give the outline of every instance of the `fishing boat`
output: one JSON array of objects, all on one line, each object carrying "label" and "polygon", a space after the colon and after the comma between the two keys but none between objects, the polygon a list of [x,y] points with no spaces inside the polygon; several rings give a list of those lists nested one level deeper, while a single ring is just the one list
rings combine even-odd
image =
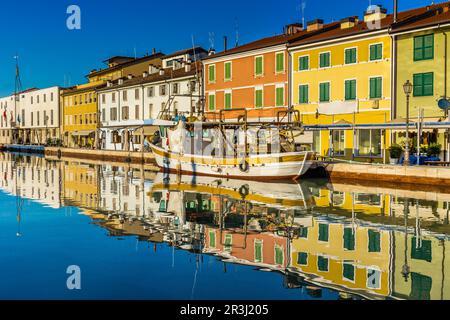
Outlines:
[{"label": "fishing boat", "polygon": [[6,149],[6,147],[2,144],[0,144],[0,152],[7,150]]},{"label": "fishing boat", "polygon": [[278,117],[276,121],[268,123],[258,122],[247,122],[246,113],[236,122],[228,122],[224,120],[221,112],[220,121],[212,122],[195,122],[191,123],[180,121],[175,128],[164,127],[160,129],[161,140],[159,145],[150,144],[158,166],[167,171],[189,174],[252,180],[283,180],[290,179],[297,180],[309,170],[315,163],[316,153],[309,151],[296,151],[295,138],[303,133],[301,126],[298,122],[285,121]]}]

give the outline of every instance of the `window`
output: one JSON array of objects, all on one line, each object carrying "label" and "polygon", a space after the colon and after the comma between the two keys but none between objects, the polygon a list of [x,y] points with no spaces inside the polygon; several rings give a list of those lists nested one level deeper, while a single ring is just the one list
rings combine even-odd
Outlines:
[{"label": "window", "polygon": [[344,243],[344,249],[352,251],[355,249],[355,237],[354,232],[352,228],[344,228],[344,233],[343,237]]},{"label": "window", "polygon": [[127,92],[127,90],[125,90],[122,92],[123,100],[123,101],[127,101],[127,95],[128,97]]},{"label": "window", "polygon": [[345,64],[352,64],[356,63],[357,59],[357,49],[355,48],[351,48],[349,49],[345,49]]},{"label": "window", "polygon": [[346,80],[345,83],[345,100],[356,100],[356,80]]},{"label": "window", "polygon": [[50,113],[51,119],[50,120],[51,124],[49,124],[53,126],[54,124],[54,110],[51,110],[51,115]]},{"label": "window", "polygon": [[261,240],[255,240],[254,245],[254,261],[257,263],[259,263],[263,262],[263,244]]},{"label": "window", "polygon": [[432,245],[431,240],[422,240],[420,243],[416,237],[411,238],[411,257],[412,259],[421,260],[429,262],[433,261],[432,260]]},{"label": "window", "polygon": [[276,54],[276,71],[277,73],[281,73],[285,71],[284,58],[284,53],[282,52]]},{"label": "window", "polygon": [[263,99],[264,101],[263,94],[263,90],[262,88],[258,88],[256,89],[255,90],[255,107],[258,108],[262,108],[263,106]]},{"label": "window", "polygon": [[255,58],[255,76],[262,76],[264,71],[263,64],[264,60],[263,56],[259,56]]},{"label": "window", "polygon": [[[22,125],[26,124],[25,123],[25,111],[26,110],[22,109],[22,116],[20,120],[21,120]],[[53,110],[52,111],[53,113]]]},{"label": "window", "polygon": [[381,130],[375,129],[362,129],[358,131],[358,156],[381,156],[381,144],[382,134]]},{"label": "window", "polygon": [[308,237],[308,228],[306,227],[300,227],[298,233],[298,237],[301,238],[307,239]]},{"label": "window", "polygon": [[284,106],[284,86],[282,87],[277,87],[276,90],[276,106]]},{"label": "window", "polygon": [[276,245],[275,246],[275,264],[279,265],[283,265],[284,263],[284,250],[282,246]]},{"label": "window", "polygon": [[420,274],[419,273],[411,272],[411,291],[410,296],[409,296],[411,300],[431,300],[432,279],[431,277]]},{"label": "window", "polygon": [[117,121],[117,110],[119,110],[115,107],[113,108],[111,108],[110,111],[110,120],[113,121]]},{"label": "window", "polygon": [[106,102],[106,95],[104,94],[102,94],[102,103],[105,104]]},{"label": "window", "polygon": [[299,102],[300,104],[304,104],[309,102],[309,86],[307,85],[300,85],[299,88]]},{"label": "window", "polygon": [[348,280],[353,281],[355,280],[355,268],[353,265],[346,263],[344,263],[343,266],[343,278]]},{"label": "window", "polygon": [[210,248],[215,248],[216,246],[216,235],[214,231],[210,231],[209,234],[209,244]]},{"label": "window", "polygon": [[123,106],[122,109],[122,120],[129,120],[129,107],[127,106]]},{"label": "window", "polygon": [[102,119],[103,122],[107,121],[106,120],[106,112],[104,107],[101,111]]},{"label": "window", "polygon": [[381,237],[380,232],[373,230],[368,230],[368,251],[371,252],[381,252],[381,246],[380,248],[381,242]]},{"label": "window", "polygon": [[153,97],[154,95],[154,87],[152,86],[153,87],[148,87],[147,90],[147,96],[149,97]]},{"label": "window", "polygon": [[330,100],[330,83],[328,82],[324,83],[321,83],[319,86],[319,101],[322,102],[329,102]]},{"label": "window", "polygon": [[299,58],[299,70],[301,71],[305,70],[309,70],[309,56],[304,56]]},{"label": "window", "polygon": [[213,94],[209,94],[208,100],[209,104],[209,109],[210,111],[214,111],[215,109],[215,95]]},{"label": "window", "polygon": [[39,103],[39,95],[37,95],[36,99],[37,97],[37,103]]},{"label": "window", "polygon": [[308,254],[304,252],[299,252],[298,255],[297,260],[297,264],[300,265],[307,265],[308,263]]},{"label": "window", "polygon": [[319,56],[319,64],[320,68],[324,68],[329,67],[331,66],[330,55],[332,55],[328,52],[324,53],[321,53]]},{"label": "window", "polygon": [[164,85],[160,85],[159,90],[160,97],[161,96],[165,96],[166,94],[166,88],[167,90],[165,83]]},{"label": "window", "polygon": [[430,35],[416,36],[414,39],[414,61],[429,60],[434,58],[434,34],[428,34]]},{"label": "window", "polygon": [[209,83],[215,83],[216,79],[215,69],[215,65],[210,65],[208,68],[208,77]]},{"label": "window", "polygon": [[41,125],[40,124],[40,113],[41,112],[37,111],[37,126]]},{"label": "window", "polygon": [[226,234],[225,236],[224,247],[225,251],[230,252],[231,252],[232,248],[232,235],[230,234]]},{"label": "window", "polygon": [[43,97],[43,102],[46,103],[46,94],[44,94]]},{"label": "window", "polygon": [[116,101],[116,95],[113,91],[112,96],[112,102],[115,103]]},{"label": "window", "polygon": [[53,103],[54,98],[54,94],[52,91],[51,96],[51,100]]},{"label": "window", "polygon": [[177,83],[173,83],[172,86],[172,90],[173,94],[179,94],[179,84]]},{"label": "window", "polygon": [[224,65],[224,67],[225,81],[230,81],[232,78],[232,62],[226,62]]},{"label": "window", "polygon": [[224,105],[226,110],[228,110],[232,108],[232,93],[230,92],[226,92],[224,96]]},{"label": "window", "polygon": [[370,94],[370,99],[380,99],[382,96],[382,77],[377,77],[375,78],[370,78],[369,82],[370,82],[370,90],[369,96]]},{"label": "window", "polygon": [[322,257],[323,256],[318,256],[318,270],[324,272],[328,272],[328,266],[329,262],[328,258]]},{"label": "window", "polygon": [[[35,125],[34,124],[34,114],[35,113],[31,112],[31,126]],[[3,120],[3,117],[2,118]]]},{"label": "window", "polygon": [[31,96],[31,104],[33,104],[33,96]]},{"label": "window", "polygon": [[318,237],[319,241],[328,242],[329,236],[329,226],[330,225],[321,223],[320,225],[319,223],[319,235]]},{"label": "window", "polygon": [[431,72],[430,73],[426,73],[414,74],[413,77],[413,96],[417,97],[426,96],[433,96],[434,92],[434,74],[435,73]]},{"label": "window", "polygon": [[139,105],[135,105],[135,119],[140,119]]},{"label": "window", "polygon": [[152,118],[153,110],[153,104],[149,104],[149,118]]},{"label": "window", "polygon": [[343,130],[334,130],[332,133],[332,143],[333,151],[332,155],[335,156],[344,156],[345,154],[345,131]]},{"label": "window", "polygon": [[135,89],[135,100],[139,100],[140,98],[140,89]]},{"label": "window", "polygon": [[320,153],[321,141],[321,131],[313,131],[313,140],[312,151]]},{"label": "window", "polygon": [[370,45],[370,61],[372,61],[381,60],[383,55],[383,48],[382,44],[373,44],[375,45]]}]

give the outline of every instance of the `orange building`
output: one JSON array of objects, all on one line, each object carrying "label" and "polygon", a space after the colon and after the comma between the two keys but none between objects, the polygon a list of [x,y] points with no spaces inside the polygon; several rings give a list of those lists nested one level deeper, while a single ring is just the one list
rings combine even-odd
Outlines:
[{"label": "orange building", "polygon": [[[254,42],[227,50],[217,54],[211,54],[204,59],[205,113],[208,118],[219,119],[219,110],[247,109],[248,118],[263,120],[277,118],[277,112],[286,109],[290,104],[289,100],[288,71],[289,66],[288,59],[287,43],[298,38],[307,33],[300,24],[286,26],[284,34],[262,39]],[[237,118],[243,112],[232,111],[224,113],[224,118],[230,119]]]}]

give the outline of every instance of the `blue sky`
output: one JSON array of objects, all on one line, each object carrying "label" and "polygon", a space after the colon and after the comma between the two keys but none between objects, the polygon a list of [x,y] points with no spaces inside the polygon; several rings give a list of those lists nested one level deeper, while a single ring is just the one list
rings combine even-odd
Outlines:
[{"label": "blue sky", "polygon": [[[55,85],[77,84],[85,81],[84,77],[91,69],[104,67],[102,61],[113,55],[143,55],[155,48],[166,53],[192,47],[192,35],[196,45],[201,45],[208,49],[210,45],[210,33],[214,33],[216,50],[222,51],[223,35],[228,35],[230,45],[235,43],[236,25],[239,31],[239,43],[244,43],[281,32],[284,25],[301,20],[300,0],[231,0],[223,1],[209,0],[187,1],[175,0],[167,1],[133,0],[40,0],[2,1],[0,8],[2,15],[0,22],[0,97],[14,92],[14,55],[19,54],[23,88],[36,87],[42,88]],[[361,15],[369,4],[370,0],[306,0],[305,21],[321,18],[328,22],[352,15]],[[71,31],[66,28],[67,8],[71,3],[81,7],[81,30]],[[432,0],[399,0],[400,10],[427,5]],[[383,4],[391,13],[393,0],[373,0],[371,4]]]}]

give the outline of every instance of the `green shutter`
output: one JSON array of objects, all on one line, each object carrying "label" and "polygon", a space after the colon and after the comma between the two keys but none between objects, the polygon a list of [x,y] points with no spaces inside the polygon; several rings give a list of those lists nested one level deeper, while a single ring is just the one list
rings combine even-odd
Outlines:
[{"label": "green shutter", "polygon": [[319,241],[328,242],[329,236],[329,225],[327,224],[319,224]]},{"label": "green shutter", "polygon": [[329,67],[330,65],[330,53],[328,52],[326,53],[321,53],[320,56],[319,63],[321,68]]},{"label": "green shutter", "polygon": [[352,228],[344,228],[344,234],[343,238],[344,242],[344,249],[353,251],[355,248],[355,237],[354,232]]},{"label": "green shutter", "polygon": [[328,83],[321,83],[319,86],[319,98],[320,102],[329,102],[330,100],[330,84]]},{"label": "green shutter", "polygon": [[345,100],[355,100],[356,98],[356,80],[349,80],[345,81]]},{"label": "green shutter", "polygon": [[382,59],[382,46],[381,44],[377,44],[375,45],[371,45],[370,48],[370,59],[371,61],[375,60],[379,60]]},{"label": "green shutter", "polygon": [[378,99],[382,97],[382,78],[380,77],[376,77],[378,78],[371,78],[370,81],[370,98],[373,99]]},{"label": "green shutter", "polygon": [[423,96],[433,96],[434,94],[434,73],[430,72],[432,73],[426,73],[414,74],[413,77],[413,95],[418,97]]},{"label": "green shutter", "polygon": [[353,49],[346,49],[345,52],[345,64],[349,64],[356,63],[356,52],[357,54],[356,48],[351,48]]},{"label": "green shutter", "polygon": [[214,231],[210,231],[209,234],[209,240],[210,248],[215,248],[216,246],[216,236]]},{"label": "green shutter", "polygon": [[254,246],[254,258],[255,262],[262,262],[262,242],[260,241],[255,241]]},{"label": "green shutter", "polygon": [[416,36],[414,39],[414,61],[427,60],[433,59],[434,57],[434,34],[428,34],[430,35]]},{"label": "green shutter", "polygon": [[284,263],[284,256],[283,247],[276,245],[275,246],[275,263],[278,265],[283,265]]},{"label": "green shutter", "polygon": [[308,253],[303,252],[299,252],[298,254],[297,263],[299,265],[307,265],[308,257]]},{"label": "green shutter", "polygon": [[355,280],[355,268],[354,266],[350,264],[344,263],[343,266],[343,277],[346,279],[353,281]]},{"label": "green shutter", "polygon": [[298,232],[298,236],[301,238],[308,238],[308,228],[306,227],[301,227]]},{"label": "green shutter", "polygon": [[255,90],[255,107],[258,108],[262,108],[263,106],[263,90]]},{"label": "green shutter", "polygon": [[276,72],[283,72],[285,70],[284,67],[284,53],[277,53],[276,56]]},{"label": "green shutter", "polygon": [[368,251],[371,252],[381,252],[381,237],[380,232],[373,230],[369,230],[368,233],[369,242],[368,247]]},{"label": "green shutter", "polygon": [[432,260],[432,244],[430,240],[422,240],[419,245],[417,237],[413,237],[411,240],[411,257],[412,259],[421,260],[429,262],[433,261]]},{"label": "green shutter", "polygon": [[225,62],[225,80],[231,80],[232,76],[232,66],[231,62],[227,62],[226,64]]},{"label": "green shutter", "polygon": [[278,87],[280,88],[276,88],[276,106],[283,106],[284,104],[284,88],[282,87]]},{"label": "green shutter", "polygon": [[262,75],[263,73],[263,57],[256,57],[255,60],[255,74],[258,75]]},{"label": "green shutter", "polygon": [[419,273],[411,272],[411,292],[409,298],[412,300],[431,300],[432,279],[431,277],[420,274]]},{"label": "green shutter", "polygon": [[300,71],[305,70],[309,70],[309,57],[307,56],[303,56],[305,57],[300,57],[299,66],[300,64],[299,69]]},{"label": "green shutter", "polygon": [[225,109],[231,109],[232,105],[232,97],[231,93],[225,93]]},{"label": "green shutter", "polygon": [[215,109],[215,95],[209,95],[209,109],[210,111],[214,111]]},{"label": "green shutter", "polygon": [[209,82],[215,82],[215,66],[213,65],[211,66],[209,66]]},{"label": "green shutter", "polygon": [[327,272],[328,270],[328,258],[322,257],[323,256],[318,256],[318,270],[323,272]]},{"label": "green shutter", "polygon": [[304,104],[309,102],[309,86],[307,85],[300,85],[299,88],[299,103]]}]

